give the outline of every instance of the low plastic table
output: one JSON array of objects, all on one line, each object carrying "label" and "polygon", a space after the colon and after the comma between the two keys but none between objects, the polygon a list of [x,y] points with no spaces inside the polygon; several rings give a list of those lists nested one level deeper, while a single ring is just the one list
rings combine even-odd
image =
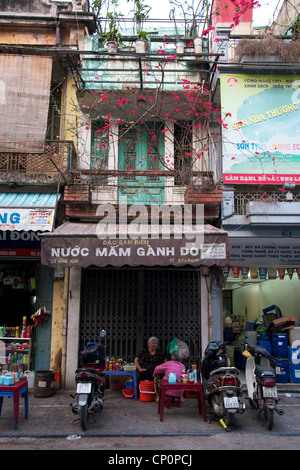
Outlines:
[{"label": "low plastic table", "polygon": [[19,397],[23,395],[25,402],[25,418],[29,417],[28,416],[28,384],[27,380],[21,380],[13,385],[0,385],[0,417],[1,415],[3,401],[3,397],[13,397],[14,422],[14,426],[15,430],[18,426],[19,408]]},{"label": "low plastic table", "polygon": [[206,413],[204,391],[203,384],[202,382],[192,383],[182,383],[184,382],[168,383],[167,379],[162,379],[160,385],[160,397],[158,405],[158,412],[160,415],[160,421],[163,421],[166,392],[170,390],[178,390],[192,392],[196,392],[198,399],[198,408],[200,415],[201,413],[205,422],[207,420]]},{"label": "low plastic table", "polygon": [[136,370],[134,371],[127,371],[121,370],[123,371],[106,371],[105,375],[129,375],[132,377],[134,386],[134,397],[137,401],[138,396],[137,391],[137,375]]}]

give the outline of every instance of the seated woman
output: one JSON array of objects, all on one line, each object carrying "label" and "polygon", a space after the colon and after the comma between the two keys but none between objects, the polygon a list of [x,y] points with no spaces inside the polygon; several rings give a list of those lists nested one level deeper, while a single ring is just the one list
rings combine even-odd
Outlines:
[{"label": "seated woman", "polygon": [[[176,381],[180,378],[185,371],[185,367],[182,363],[182,356],[178,351],[174,351],[171,355],[171,360],[164,363],[156,367],[154,371],[154,377],[160,376],[159,375],[164,373],[164,378],[167,378],[169,373],[176,373]],[[167,395],[174,397],[180,397],[182,403],[186,401],[183,397],[183,392],[179,390],[171,390],[167,391]]]},{"label": "seated woman", "polygon": [[133,360],[139,372],[139,376],[140,380],[146,380],[153,381],[153,374],[155,367],[159,365],[164,362],[164,357],[162,352],[158,348],[158,339],[155,337],[150,337],[148,341],[148,347],[142,350],[138,356]]}]

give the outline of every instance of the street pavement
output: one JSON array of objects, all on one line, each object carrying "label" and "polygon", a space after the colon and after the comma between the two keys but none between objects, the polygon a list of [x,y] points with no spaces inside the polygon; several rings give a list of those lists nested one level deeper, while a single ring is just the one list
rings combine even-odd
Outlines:
[{"label": "street pavement", "polygon": [[[263,416],[258,417],[258,412],[250,407],[244,395],[242,399],[246,404],[246,413],[237,415],[237,424],[227,433],[218,421],[203,420],[203,416],[199,414],[197,400],[191,397],[179,407],[165,408],[164,421],[160,422],[157,403],[124,398],[122,392],[106,390],[104,408],[101,412],[96,414],[96,421],[91,420],[86,431],[81,430],[79,421],[74,417],[70,405],[72,401],[70,395],[72,391],[58,390],[51,397],[39,398],[34,396],[33,390],[29,390],[29,416],[25,419],[24,399],[20,398],[20,407],[18,428],[14,429],[12,398],[4,397],[0,423],[0,450],[104,450],[108,458],[117,459],[116,455],[124,455],[129,451],[142,451],[180,453],[184,451],[196,452],[200,450],[300,450],[300,391],[294,388],[279,389],[280,406],[284,411],[283,417],[274,412],[274,425],[272,431],[266,429]],[[211,416],[211,408],[206,405],[208,418]]]}]

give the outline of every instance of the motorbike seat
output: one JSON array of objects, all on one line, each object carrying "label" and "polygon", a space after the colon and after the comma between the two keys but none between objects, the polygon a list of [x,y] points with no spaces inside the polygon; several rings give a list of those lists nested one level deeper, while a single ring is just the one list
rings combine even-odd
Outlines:
[{"label": "motorbike seat", "polygon": [[273,368],[270,366],[265,366],[257,365],[255,371],[255,373],[258,378],[267,377],[273,377],[275,376],[275,372]]},{"label": "motorbike seat", "polygon": [[230,367],[231,366],[227,367],[221,367],[214,370],[210,372],[210,376],[222,374],[222,375],[229,374],[233,375],[237,375],[239,374],[239,370],[234,367]]}]

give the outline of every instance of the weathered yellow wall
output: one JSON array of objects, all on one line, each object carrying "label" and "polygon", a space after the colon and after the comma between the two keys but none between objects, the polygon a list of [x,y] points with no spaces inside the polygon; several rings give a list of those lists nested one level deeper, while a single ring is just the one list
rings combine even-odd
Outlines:
[{"label": "weathered yellow wall", "polygon": [[60,371],[61,367],[62,342],[63,324],[63,319],[65,307],[64,292],[64,279],[55,279],[53,289],[53,296],[52,319],[51,344],[50,362],[50,366],[51,370]]},{"label": "weathered yellow wall", "polygon": [[14,27],[1,28],[0,33],[0,43],[7,44],[17,44],[40,45],[55,45],[56,41],[56,34],[54,28],[33,28],[30,30],[27,28],[18,27],[17,29],[15,25]]},{"label": "weathered yellow wall", "polygon": [[51,342],[50,359],[50,369],[61,373],[61,380],[62,388],[64,387],[65,379],[66,340],[67,328],[68,295],[69,283],[69,268],[64,268],[64,278],[54,278],[53,295],[52,320]]},{"label": "weathered yellow wall", "polygon": [[79,113],[77,105],[78,103],[76,93],[77,90],[74,82],[73,75],[69,74],[66,81],[65,88],[65,94],[66,92],[65,100],[63,96],[64,121],[63,128],[63,140],[72,140],[76,149],[77,147],[77,138],[78,126],[79,122],[78,119]]}]

